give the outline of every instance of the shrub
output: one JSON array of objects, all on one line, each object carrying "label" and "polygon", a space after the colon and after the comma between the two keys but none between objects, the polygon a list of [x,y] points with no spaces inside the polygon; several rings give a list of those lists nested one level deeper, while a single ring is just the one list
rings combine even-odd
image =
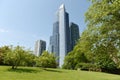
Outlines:
[{"label": "shrub", "polygon": [[101,69],[97,66],[93,64],[89,63],[78,63],[75,68],[76,69],[80,68],[81,70],[90,71],[101,71]]},{"label": "shrub", "polygon": [[56,68],[57,66],[56,57],[52,54],[50,54],[46,51],[44,51],[41,56],[36,59],[36,65],[37,67],[48,68]]}]

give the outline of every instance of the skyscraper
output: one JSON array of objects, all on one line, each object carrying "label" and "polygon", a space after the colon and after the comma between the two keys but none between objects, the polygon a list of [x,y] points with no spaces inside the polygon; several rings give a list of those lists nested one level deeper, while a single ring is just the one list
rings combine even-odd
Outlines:
[{"label": "skyscraper", "polygon": [[59,9],[58,11],[58,15],[59,27],[59,59],[60,57],[59,61],[59,65],[61,68],[64,62],[64,59],[65,57],[69,51],[70,43],[70,39],[69,26],[69,14],[67,13],[65,9],[65,5],[63,4],[62,4]]},{"label": "skyscraper", "polygon": [[54,46],[53,42],[54,44],[53,38],[53,34],[51,37],[50,35],[50,39],[49,43],[50,41],[48,51],[50,53],[54,53]]},{"label": "skyscraper", "polygon": [[53,42],[54,48],[53,46],[54,51],[52,52],[54,52],[56,57],[57,57],[57,63],[59,63],[59,57],[58,59],[59,55],[59,22],[57,20],[53,25]]},{"label": "skyscraper", "polygon": [[40,56],[42,53],[42,52],[46,50],[46,42],[42,40],[37,40],[35,43],[35,48],[34,53],[36,56]]},{"label": "skyscraper", "polygon": [[80,37],[79,34],[79,26],[76,24],[72,22],[70,24],[70,30],[71,42],[71,49],[72,51],[77,42]]},{"label": "skyscraper", "polygon": [[58,59],[59,55],[59,22],[57,20],[53,25],[53,32],[51,37],[50,38],[49,51],[50,53],[54,53],[57,58],[57,60],[56,60],[58,64],[59,62],[59,57]]},{"label": "skyscraper", "polygon": [[55,56],[58,57],[57,61],[59,65],[59,67],[63,67],[62,66],[64,63],[64,59],[68,52],[70,52],[72,50],[76,43],[79,38],[79,29],[77,25],[73,23],[70,24],[70,28],[69,25],[69,15],[66,11],[65,9],[65,5],[63,3],[59,8],[56,15],[57,16],[56,19],[57,19],[53,25],[53,32],[51,37],[50,38],[50,45],[49,52],[55,53]]}]

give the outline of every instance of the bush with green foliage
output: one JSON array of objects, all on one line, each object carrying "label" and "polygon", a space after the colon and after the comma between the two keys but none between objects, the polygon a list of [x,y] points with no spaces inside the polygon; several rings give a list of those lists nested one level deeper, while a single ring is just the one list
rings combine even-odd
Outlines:
[{"label": "bush with green foliage", "polygon": [[7,52],[11,50],[10,49],[9,46],[2,46],[4,47],[0,47],[0,65],[4,65],[4,57]]},{"label": "bush with green foliage", "polygon": [[101,71],[101,68],[98,66],[94,64],[88,63],[78,63],[75,68],[75,69],[79,69],[89,71]]},{"label": "bush with green foliage", "polygon": [[46,51],[44,51],[41,56],[36,59],[36,66],[44,68],[56,68],[57,66],[56,59],[54,55],[54,54],[51,53],[51,54]]},{"label": "bush with green foliage", "polygon": [[26,50],[25,59],[22,65],[25,66],[32,66],[30,67],[35,66],[36,62],[36,57],[32,52],[28,50],[27,52]]},{"label": "bush with green foliage", "polygon": [[76,48],[71,52],[69,52],[67,56],[65,58],[63,66],[64,69],[75,69],[75,67],[78,63],[82,62],[80,63],[87,63],[88,61],[85,55],[83,55],[85,54],[81,52],[76,50]]}]

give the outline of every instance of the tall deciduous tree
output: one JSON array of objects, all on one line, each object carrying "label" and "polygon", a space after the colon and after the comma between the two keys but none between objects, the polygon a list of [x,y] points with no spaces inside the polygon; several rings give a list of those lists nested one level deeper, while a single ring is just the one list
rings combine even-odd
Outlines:
[{"label": "tall deciduous tree", "polygon": [[[120,5],[120,0],[90,0],[92,4],[89,9],[85,15],[86,17],[86,21],[88,25],[88,30],[91,29],[93,29],[90,34],[87,35],[95,34],[93,35],[98,35],[98,37],[97,38],[93,36],[91,41],[92,41],[96,40],[94,41],[96,42],[92,43],[91,54],[92,52],[95,56],[95,62],[96,60],[98,61],[97,64],[99,64],[100,63],[103,56],[107,56],[108,57],[104,57],[105,58],[107,58],[103,60],[102,61],[102,64],[101,62],[100,66],[102,65],[106,66],[104,68],[109,68],[109,66],[112,66],[107,64],[113,63],[114,66],[115,66],[114,64],[119,64],[119,60],[118,56],[119,58],[120,44],[120,7],[119,3]],[[107,61],[108,60],[110,61]],[[105,64],[106,62],[106,65]]]},{"label": "tall deciduous tree", "polygon": [[[87,29],[83,32],[79,41],[72,52],[73,52],[71,57],[70,55],[66,56],[65,62],[69,62],[65,65],[69,64],[68,65],[71,63],[68,61],[72,61],[76,59],[76,64],[77,64],[83,60],[80,56],[84,56],[80,53],[84,53],[84,55],[88,59],[88,63],[89,62],[96,65],[102,69],[106,69],[110,70],[115,69],[117,68],[120,62],[120,28],[120,0],[88,0],[91,1],[91,5],[85,15],[86,17]],[[74,56],[77,55],[77,57]],[[74,63],[73,65],[75,65]]]}]

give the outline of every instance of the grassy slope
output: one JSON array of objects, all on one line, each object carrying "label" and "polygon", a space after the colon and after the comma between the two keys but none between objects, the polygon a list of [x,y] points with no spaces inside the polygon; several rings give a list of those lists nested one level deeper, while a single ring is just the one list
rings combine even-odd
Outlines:
[{"label": "grassy slope", "polygon": [[120,80],[120,76],[119,75],[115,75],[104,73],[95,72],[79,71],[69,70],[53,69],[45,69],[47,70],[36,68],[17,68],[19,69],[14,71],[9,68],[11,67],[1,66],[0,66],[0,80]]}]

